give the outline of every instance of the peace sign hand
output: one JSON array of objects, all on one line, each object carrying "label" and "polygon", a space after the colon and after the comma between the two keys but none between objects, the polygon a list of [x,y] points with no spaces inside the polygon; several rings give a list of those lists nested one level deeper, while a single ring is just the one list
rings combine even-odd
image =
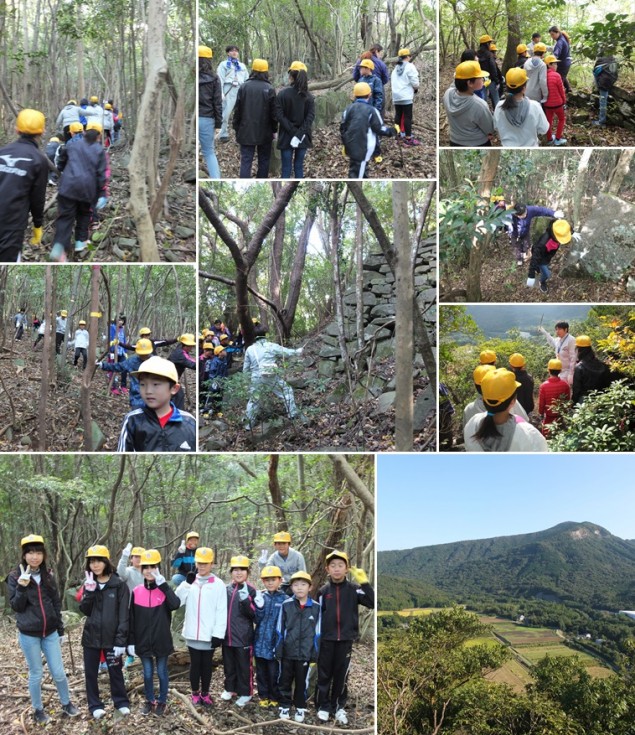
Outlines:
[{"label": "peace sign hand", "polygon": [[91,592],[95,591],[97,584],[95,580],[92,572],[86,571],[85,576],[86,578],[84,584],[84,590]]},{"label": "peace sign hand", "polygon": [[30,565],[27,564],[26,569],[20,564],[19,568],[21,573],[20,577],[18,578],[18,582],[20,585],[25,587],[28,586],[31,580],[31,570]]}]

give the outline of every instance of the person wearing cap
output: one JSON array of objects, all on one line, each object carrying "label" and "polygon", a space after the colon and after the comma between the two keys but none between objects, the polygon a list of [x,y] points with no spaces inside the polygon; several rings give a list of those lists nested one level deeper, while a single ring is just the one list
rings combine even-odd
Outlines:
[{"label": "person wearing cap", "polygon": [[53,573],[46,565],[46,550],[43,537],[37,534],[29,534],[21,539],[21,561],[6,577],[10,607],[15,612],[19,646],[22,650],[28,667],[28,688],[36,724],[47,724],[51,718],[45,710],[42,698],[43,656],[58,693],[63,716],[78,716],[79,710],[71,703],[69,687],[62,658],[61,645],[66,640],[62,615],[60,594]]},{"label": "person wearing cap", "polygon": [[527,283],[527,287],[534,288],[536,275],[540,272],[540,290],[544,293],[548,293],[548,281],[551,276],[550,264],[560,247],[569,243],[573,236],[572,229],[569,223],[563,219],[553,219],[549,223],[545,231],[536,241],[532,247]]},{"label": "person wearing cap", "polygon": [[567,78],[568,73],[572,63],[570,48],[570,39],[567,33],[560,30],[558,26],[554,25],[549,29],[549,33],[553,41],[555,42],[552,51],[557,60],[557,69],[562,79],[566,93],[571,93],[571,87]]},{"label": "person wearing cap", "polygon": [[479,48],[476,53],[479,64],[483,72],[488,74],[492,82],[488,89],[488,95],[492,104],[492,109],[495,109],[500,99],[498,89],[502,78],[490,48],[494,40],[491,36],[485,34],[479,37]]},{"label": "person wearing cap", "polygon": [[545,102],[548,96],[547,75],[547,68],[543,58],[546,53],[547,49],[546,45],[539,43],[534,46],[534,52],[531,58],[526,59],[524,64],[521,68],[525,71],[527,76],[526,97],[542,104]]},{"label": "person wearing cap", "polygon": [[530,55],[528,49],[527,45],[521,43],[517,45],[516,49],[517,55],[517,60],[514,66],[517,68],[523,68]]},{"label": "person wearing cap", "polygon": [[38,149],[45,129],[45,117],[40,111],[24,108],[17,116],[15,130],[19,137],[16,141],[0,148],[0,263],[19,262],[30,213],[33,219],[33,235],[31,241],[31,245],[39,245],[42,241],[44,208],[49,167],[48,158]]},{"label": "person wearing cap", "polygon": [[[359,639],[359,605],[373,610],[375,602],[375,593],[364,570],[350,565],[348,556],[345,551],[335,550],[326,555],[326,569],[329,580],[317,593],[322,612],[322,623],[320,649],[318,661],[318,677],[316,689],[316,704],[318,720],[326,722],[332,715],[337,723],[344,725],[348,724],[348,717],[346,712],[347,694],[347,681],[354,642]],[[349,571],[353,581],[346,579]]]},{"label": "person wearing cap", "polygon": [[308,148],[312,147],[311,131],[315,116],[315,100],[308,90],[307,66],[302,62],[294,60],[288,69],[289,85],[282,89],[275,98],[275,113],[279,128],[277,147],[281,153],[281,178],[291,178],[293,169],[293,177],[297,179],[304,178],[303,162]]},{"label": "person wearing cap", "polygon": [[474,93],[483,89],[485,77],[489,75],[481,69],[480,64],[476,61],[466,61],[461,63],[455,68],[454,85],[448,88],[444,94],[443,101],[450,129],[450,145],[457,147],[473,147],[490,146],[494,130],[493,119],[488,104]]},{"label": "person wearing cap", "polygon": [[[49,140],[45,149],[45,153],[51,164],[55,165],[55,156],[61,144],[61,139],[57,136],[52,136]],[[50,171],[48,178],[48,185],[56,185],[59,177],[57,171]]]},{"label": "person wearing cap", "polygon": [[131,593],[138,585],[143,584],[144,578],[141,567],[141,557],[145,550],[142,546],[134,546],[129,542],[123,550],[116,570],[120,578],[126,582]]},{"label": "person wearing cap", "polygon": [[610,385],[613,379],[609,367],[603,362],[597,358],[592,347],[591,338],[587,335],[580,335],[575,339],[576,347],[577,361],[574,371],[572,387],[572,400],[574,404],[582,403],[589,392],[606,390]]},{"label": "person wearing cap", "polygon": [[[142,715],[153,713],[158,716],[164,715],[166,710],[169,682],[167,662],[169,656],[174,650],[171,628],[172,612],[180,607],[181,601],[160,571],[161,555],[157,549],[141,550],[139,564],[142,581],[131,590],[128,644],[128,654],[142,659],[145,701],[140,713]],[[155,698],[154,679],[155,660],[160,693]]]},{"label": "person wearing cap", "polygon": [[414,97],[419,88],[419,76],[415,65],[410,62],[411,56],[408,48],[398,50],[399,59],[391,74],[391,86],[393,103],[395,110],[395,123],[399,126],[404,145],[415,146],[420,145],[420,141],[412,136],[412,126]]},{"label": "person wearing cap", "polygon": [[96,545],[89,548],[86,553],[85,580],[81,589],[80,610],[86,617],[81,641],[83,648],[85,683],[89,710],[94,719],[101,719],[105,714],[105,705],[99,693],[98,676],[102,650],[105,656],[109,676],[111,696],[116,709],[125,716],[130,714],[130,704],[124,680],[122,658],[125,653],[129,632],[129,609],[130,593],[127,585],[116,573],[111,562],[108,547]]},{"label": "person wearing cap", "polygon": [[14,315],[14,321],[15,333],[14,338],[17,340],[21,340],[28,323],[24,308],[22,308]]},{"label": "person wearing cap", "polygon": [[196,569],[195,558],[195,553],[198,546],[200,537],[198,533],[194,531],[189,531],[181,542],[178,548],[177,553],[171,563],[172,569],[176,570],[173,575],[171,581],[176,587],[186,580],[188,574]]},{"label": "person wearing cap", "polygon": [[340,126],[340,135],[345,154],[350,158],[348,177],[352,179],[360,179],[367,178],[367,165],[377,148],[379,136],[395,137],[396,129],[392,126],[384,126],[381,114],[371,103],[371,88],[367,82],[361,81],[355,84],[353,90],[354,102],[343,111]]},{"label": "person wearing cap", "polygon": [[141,397],[145,405],[128,413],[124,419],[117,449],[120,452],[192,452],[196,450],[196,419],[189,413],[179,410],[171,400],[177,393],[180,387],[176,368],[173,363],[158,356],[152,356],[143,362],[135,373],[139,381]]},{"label": "person wearing cap", "polygon": [[227,624],[223,647],[224,689],[221,695],[221,700],[230,701],[237,695],[235,704],[242,709],[253,697],[252,662],[256,609],[264,607],[264,598],[261,592],[248,583],[250,560],[242,554],[230,559],[231,582],[226,586],[227,598]]},{"label": "person wearing cap", "polygon": [[61,347],[64,341],[66,331],[68,314],[66,310],[59,310],[56,315],[56,325],[55,340],[56,354],[61,354]]},{"label": "person wearing cap", "polygon": [[[473,381],[477,394],[476,398],[465,406],[463,413],[463,427],[467,426],[468,423],[472,417],[487,410],[483,402],[481,385],[484,376],[491,371],[496,369],[495,360],[494,363],[482,363],[477,366],[473,372]],[[510,410],[512,414],[521,418],[528,422],[528,417],[526,411],[520,403],[516,401]]]},{"label": "person wearing cap", "polygon": [[569,333],[569,323],[565,321],[560,321],[555,324],[555,337],[551,336],[541,325],[538,328],[555,351],[555,358],[561,361],[560,378],[565,381],[571,386],[573,382],[573,376],[577,358],[575,337]]},{"label": "person wearing cap", "polygon": [[[565,89],[561,77],[557,71],[557,61],[556,57],[552,55],[548,55],[545,59],[545,63],[547,68],[547,81],[548,95],[546,100],[543,104],[543,108],[549,125],[549,130],[547,134],[547,140],[548,144],[552,143],[557,146],[564,145],[568,142],[563,136],[564,129],[566,118],[565,110],[567,101]],[[557,128],[555,134],[552,134],[552,126],[554,118],[557,118]]]},{"label": "person wearing cap", "polygon": [[539,147],[538,135],[547,133],[549,126],[544,111],[539,103],[525,96],[527,81],[527,74],[525,70],[514,67],[508,70],[505,78],[508,91],[503,101],[499,102],[494,112],[494,125],[498,132],[503,147]]},{"label": "person wearing cap", "polygon": [[221,174],[215,150],[215,131],[221,129],[223,116],[222,109],[223,104],[220,77],[214,71],[212,65],[213,52],[209,46],[198,46],[198,80],[199,96],[198,111],[199,141],[202,155],[205,160],[209,178],[214,179],[221,179]]},{"label": "person wearing cap", "polygon": [[380,114],[384,106],[384,94],[383,85],[379,77],[374,75],[374,62],[370,58],[366,59],[362,59],[360,63],[359,70],[360,74],[359,81],[366,82],[371,89],[371,93],[370,104],[377,109]]},{"label": "person wearing cap", "polygon": [[[197,366],[196,360],[190,353],[196,346],[196,340],[193,333],[185,333],[180,335],[177,341],[178,345],[171,353],[168,359],[175,365],[179,384],[186,369],[192,370],[196,370]],[[185,405],[185,392],[182,385],[173,400],[175,406],[179,409],[183,409]]]},{"label": "person wearing cap", "polygon": [[101,124],[103,120],[104,111],[103,107],[99,104],[99,97],[95,95],[92,95],[89,100],[90,104],[84,112],[84,116],[88,116],[92,113],[93,117]]},{"label": "person wearing cap", "polygon": [[280,661],[280,673],[278,681],[280,694],[279,717],[284,720],[290,719],[290,707],[295,706],[294,720],[300,723],[304,722],[307,706],[307,692],[311,664],[317,662],[320,645],[321,625],[321,604],[310,598],[311,577],[307,572],[298,571],[290,579],[292,596],[286,599],[282,604],[277,626],[276,658]]},{"label": "person wearing cap", "polygon": [[[152,344],[150,340],[142,338],[138,340],[134,348],[135,354],[130,357],[117,362],[105,361],[97,361],[96,366],[109,373],[118,373],[126,376],[130,375],[130,388],[128,393],[129,403],[131,409],[141,408],[145,405],[141,395],[140,387],[137,372],[142,364],[152,356]],[[119,392],[116,388],[113,393]]]},{"label": "person wearing cap", "polygon": [[220,578],[212,574],[212,568],[214,561],[214,551],[208,547],[202,547],[195,550],[194,559],[196,566],[178,586],[175,592],[185,610],[183,633],[190,656],[190,669],[191,701],[194,706],[212,707],[213,703],[210,692],[214,651],[223,645],[227,624],[227,594],[225,585]]},{"label": "person wearing cap", "polygon": [[78,328],[75,332],[73,339],[74,350],[74,360],[73,364],[76,368],[78,366],[79,358],[82,357],[83,361],[82,370],[86,370],[87,361],[88,359],[89,333],[86,327],[86,321],[81,319],[78,323]]},{"label": "person wearing cap", "polygon": [[497,358],[496,352],[490,349],[484,349],[479,354],[479,365],[491,365],[496,366]]},{"label": "person wearing cap", "polygon": [[306,563],[302,553],[291,547],[291,534],[287,531],[280,531],[273,535],[273,543],[275,550],[272,554],[269,554],[267,549],[262,549],[258,562],[260,569],[271,566],[277,567],[281,570],[283,581],[282,588],[285,593],[288,590],[290,577],[297,571],[306,571]]},{"label": "person wearing cap", "polygon": [[205,404],[203,410],[219,414],[221,416],[223,393],[223,383],[228,375],[228,369],[227,354],[225,348],[221,345],[213,347],[213,357],[205,362],[203,384],[206,394]]},{"label": "person wearing cap", "polygon": [[485,412],[477,414],[470,419],[464,429],[465,450],[469,452],[548,452],[547,442],[540,432],[528,422],[517,416],[512,415],[511,409],[516,402],[517,391],[522,386],[516,379],[514,373],[504,368],[489,371],[482,379],[481,387]]},{"label": "person wearing cap", "polygon": [[221,83],[222,101],[222,124],[219,136],[219,142],[224,143],[229,142],[229,121],[235,106],[239,89],[247,81],[249,74],[246,66],[239,59],[240,52],[237,45],[228,45],[225,51],[227,55],[226,60],[218,65],[217,73]]},{"label": "person wearing cap", "polygon": [[264,605],[260,608],[256,608],[256,625],[254,635],[254,653],[256,665],[256,678],[259,701],[259,706],[263,708],[278,707],[280,696],[278,684],[279,672],[279,664],[275,656],[275,651],[277,640],[277,632],[276,628],[282,604],[288,597],[280,588],[282,584],[282,573],[278,566],[272,565],[261,568],[260,577],[265,588],[263,593]]},{"label": "person wearing cap", "polygon": [[516,259],[518,265],[522,265],[529,255],[531,247],[530,234],[531,236],[531,223],[535,217],[551,217],[560,218],[564,217],[564,213],[560,210],[554,210],[548,207],[543,207],[535,205],[528,205],[519,202],[514,205],[512,212],[510,236]]},{"label": "person wearing cap", "polygon": [[[83,106],[77,104],[77,100],[71,99],[61,110],[56,120],[55,129],[63,132],[65,142],[69,141],[71,137],[70,125],[74,122],[82,122],[81,117],[96,117],[99,113],[92,108],[83,109]],[[82,103],[86,100],[81,100]]]},{"label": "person wearing cap", "polygon": [[[111,320],[109,326],[109,345],[108,364],[111,366],[126,359],[126,334],[125,330],[127,319],[126,315],[120,314],[118,317]],[[128,374],[128,370],[119,371],[121,376],[119,386],[116,379],[111,382],[111,391],[114,395],[125,394],[128,392],[127,384]],[[111,373],[117,371],[105,369]],[[129,348],[134,350],[134,347]],[[111,377],[109,374],[109,381]]]},{"label": "person wearing cap", "polygon": [[534,378],[526,371],[526,361],[523,355],[519,353],[513,353],[509,358],[509,363],[511,371],[515,374],[516,381],[520,383],[520,387],[517,394],[517,402],[525,411],[528,416],[534,409]]},{"label": "person wearing cap", "polygon": [[276,117],[275,100],[276,94],[268,75],[269,65],[265,59],[254,59],[251,72],[247,81],[239,87],[233,117],[233,126],[241,152],[240,170],[239,174],[240,178],[251,178],[252,165],[255,154],[257,153],[257,162],[256,179],[268,179],[272,145],[277,132],[278,126]]},{"label": "person wearing cap", "polygon": [[[152,330],[148,327],[143,327],[139,330],[138,335],[139,339],[148,339],[152,344],[153,350],[152,355],[157,354],[157,349],[178,343],[178,338],[166,339],[154,338],[152,335]],[[133,351],[137,345],[124,342],[119,342],[119,346],[125,350]]]},{"label": "person wearing cap", "polygon": [[114,125],[113,106],[109,103],[104,103],[103,123],[104,148],[108,149],[111,146]]},{"label": "person wearing cap", "polygon": [[551,429],[551,425],[559,423],[560,417],[559,409],[553,406],[556,402],[568,401],[571,397],[571,390],[568,382],[562,379],[561,374],[563,366],[561,360],[554,358],[548,361],[549,378],[540,385],[539,390],[539,411],[542,421],[542,425],[541,429],[544,436],[548,437]]},{"label": "person wearing cap", "polygon": [[368,59],[372,61],[374,65],[373,74],[379,78],[383,86],[389,83],[390,78],[386,64],[382,58],[384,48],[379,44],[373,44],[368,51],[363,52],[357,60],[353,70],[353,78],[354,82],[360,81],[361,73],[361,63],[364,59]]},{"label": "person wearing cap", "polygon": [[532,34],[531,41],[527,46],[528,55],[533,57],[534,49],[536,44],[541,42],[541,34],[537,32]]}]

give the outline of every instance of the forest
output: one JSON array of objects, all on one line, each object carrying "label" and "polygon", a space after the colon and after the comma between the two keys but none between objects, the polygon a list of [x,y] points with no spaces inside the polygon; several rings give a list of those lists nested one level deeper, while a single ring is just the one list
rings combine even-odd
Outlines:
[{"label": "forest", "polygon": [[[194,42],[196,22],[195,3],[185,0],[169,3],[163,0],[105,2],[100,0],[78,3],[27,0],[0,5],[0,40],[4,52],[0,61],[0,148],[15,140],[15,119],[22,109],[36,109],[46,116],[46,126],[41,143],[42,152],[51,150],[51,137],[64,142],[65,119],[60,113],[73,111],[76,119],[97,120],[102,129],[102,143],[106,148],[108,181],[102,195],[108,200],[104,208],[93,214],[89,245],[74,259],[122,262],[195,261],[195,255],[195,98]],[[59,216],[55,163],[48,158],[52,183],[47,186],[42,241],[32,245],[30,226],[25,234],[22,260],[40,262],[48,260]],[[87,108],[94,108],[99,114],[86,118]],[[109,123],[108,105],[115,116]],[[110,137],[105,133],[114,121]]]},{"label": "forest", "polygon": [[[143,269],[91,265],[65,266],[0,266],[0,381],[5,409],[0,430],[0,446],[5,451],[115,451],[124,417],[131,409],[126,375],[115,368],[107,372],[95,363],[119,362],[132,355],[141,329],[150,329],[152,340],[168,340],[168,346],[159,347],[158,355],[171,357],[178,336],[196,330],[196,288],[194,267],[182,268],[173,265],[149,266]],[[185,370],[182,380],[185,408],[194,409],[196,405],[196,370]],[[79,353],[81,329],[87,345]],[[129,387],[133,388],[131,376],[127,376]]]},{"label": "forest", "polygon": [[[236,2],[200,5],[199,42],[213,49],[212,67],[215,71],[228,62],[225,47],[236,45],[239,49],[239,60],[250,71],[254,58],[268,61],[268,78],[277,93],[288,83],[287,71],[292,61],[301,61],[307,66],[308,90],[315,99],[315,117],[312,130],[312,147],[308,150],[304,167],[304,177],[319,179],[347,179],[348,159],[343,155],[339,127],[341,116],[353,99],[353,70],[362,53],[377,45],[382,46],[381,56],[390,76],[398,59],[399,49],[408,48],[419,76],[419,88],[414,100],[413,135],[422,144],[415,147],[405,146],[396,138],[381,138],[381,160],[370,160],[368,177],[382,179],[423,179],[436,177],[436,127],[434,110],[436,95],[436,5],[428,0],[389,0],[385,4],[372,1],[360,4],[339,0],[316,4],[302,0],[266,1],[255,4],[241,0]],[[224,127],[214,144],[222,178],[239,178],[240,153],[230,121],[229,128]],[[391,82],[384,77],[382,117],[388,125],[394,122]],[[269,177],[280,176],[280,153],[274,141]],[[201,176],[207,178],[206,169],[201,161]]]},{"label": "forest", "polygon": [[[565,152],[523,151],[460,152],[445,149],[440,156],[440,302],[630,302],[635,294],[635,247],[635,171],[632,149],[613,151],[585,149]],[[532,275],[533,254],[552,219],[543,212],[531,219],[524,253],[519,253],[513,237],[518,223],[515,209],[519,204],[550,209],[554,218],[556,211],[566,221],[573,235],[551,257],[549,268],[551,272],[543,292],[539,286],[542,276],[530,288],[527,278]]]},{"label": "forest", "polygon": [[[635,447],[635,363],[632,358],[635,353],[634,309],[629,306],[598,305],[591,307],[585,319],[570,319],[569,332],[573,337],[584,335],[589,337],[595,355],[606,367],[611,382],[604,389],[592,391],[576,400],[574,379],[574,403],[563,398],[558,402],[559,421],[549,425],[547,440],[550,451],[632,451]],[[525,359],[525,371],[533,380],[533,406],[528,413],[529,421],[537,428],[542,428],[539,407],[539,386],[549,378],[548,362],[556,353],[544,335],[553,333],[553,323],[546,321],[540,306],[532,306],[534,326],[527,331],[511,328],[504,337],[485,336],[464,306],[443,306],[440,311],[440,381],[447,386],[455,412],[445,425],[442,449],[460,451],[463,447],[463,409],[477,397],[473,375],[481,350],[495,351],[498,367],[509,367],[509,357],[516,352]],[[562,306],[558,319],[567,322],[567,306]],[[505,317],[500,317],[501,329],[505,327]],[[513,312],[515,306],[508,306],[509,314]]]},{"label": "forest", "polygon": [[[272,535],[280,531],[289,531],[293,548],[303,555],[312,578],[311,595],[315,596],[326,580],[325,557],[333,548],[347,553],[352,565],[364,569],[372,583],[374,576],[374,461],[371,455],[240,455],[218,454],[211,458],[169,456],[39,455],[5,457],[0,460],[0,473],[7,479],[0,494],[3,522],[1,556],[5,573],[15,568],[20,558],[20,539],[31,532],[43,536],[48,562],[63,593],[65,628],[69,640],[61,649],[73,699],[80,709],[80,716],[64,721],[64,732],[77,735],[93,727],[85,696],[80,643],[85,617],[78,612],[75,593],[84,576],[86,549],[94,544],[106,545],[116,566],[127,543],[156,548],[162,555],[161,571],[169,579],[171,562],[185,533],[194,530],[200,535],[201,544],[212,548],[215,554],[213,573],[228,581],[230,557],[242,554],[251,560],[250,582],[261,589],[257,558],[273,551]],[[288,733],[290,727],[270,711],[253,704],[241,710],[219,698],[223,677],[218,653],[215,657],[211,692],[218,703],[211,712],[190,705],[188,673],[189,653],[181,634],[184,609],[173,613],[173,640],[176,651],[169,657],[169,706],[163,722],[169,732],[198,732],[216,735],[257,728],[269,733]],[[374,612],[361,607],[360,612],[360,641],[355,643],[351,663],[348,708],[351,732],[368,733],[374,731]],[[0,675],[6,696],[0,706],[0,721],[13,723],[16,732],[30,732],[25,724],[29,707],[25,679],[26,667],[21,652],[15,653],[15,620],[3,585],[2,596],[1,644],[6,663]],[[141,663],[138,659],[124,669],[126,686],[130,699],[135,733],[157,732],[158,719],[138,716],[144,700]],[[55,718],[55,688],[47,673],[44,680],[45,704]],[[106,713],[100,728],[118,729],[117,714]],[[318,728],[314,710],[309,719],[314,731],[331,732],[331,727]]]},{"label": "forest", "polygon": [[[232,337],[229,352],[232,362],[223,380],[221,410],[204,411],[199,439],[203,450],[244,449],[380,450],[427,451],[435,449],[434,426],[436,268],[434,182],[361,184],[353,183],[201,184],[199,192],[201,238],[199,328],[209,330],[217,320],[228,328]],[[260,396],[257,415],[245,416],[258,389],[254,377],[242,371],[260,329],[268,330],[267,340],[293,350],[302,348],[302,355],[287,355],[268,380],[275,384]],[[201,406],[208,405],[210,381],[203,380]],[[281,401],[273,403],[270,395],[286,391]]]},{"label": "forest", "polygon": [[[525,2],[507,0],[503,3],[471,0],[444,0],[440,4],[439,52],[440,60],[439,97],[440,119],[440,145],[449,144],[449,127],[445,109],[441,101],[445,90],[454,85],[454,72],[467,48],[479,53],[480,37],[489,36],[496,47],[496,64],[503,77],[509,69],[516,66],[519,56],[516,48],[521,44],[529,46],[532,40],[543,43],[550,55],[557,39],[548,30],[555,27],[568,38],[571,62],[567,77],[564,138],[569,146],[632,146],[635,142],[634,108],[635,70],[635,22],[631,3],[625,0],[579,3],[574,0]],[[609,91],[606,121],[604,125],[590,124],[599,119],[599,96],[594,67],[596,59],[614,57],[617,68],[617,79]],[[501,145],[496,132],[492,144]],[[540,39],[532,38],[539,33]]]}]

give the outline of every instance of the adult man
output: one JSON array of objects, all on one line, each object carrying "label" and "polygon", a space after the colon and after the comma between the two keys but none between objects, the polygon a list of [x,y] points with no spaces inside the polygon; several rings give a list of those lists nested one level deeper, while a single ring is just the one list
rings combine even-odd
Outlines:
[{"label": "adult man", "polygon": [[539,329],[555,350],[555,357],[561,361],[562,365],[561,371],[559,377],[571,386],[573,383],[573,379],[576,362],[576,340],[569,332],[569,323],[565,321],[561,321],[555,324],[555,337],[552,337],[540,324]]},{"label": "adult man", "polygon": [[218,65],[217,72],[219,78],[221,82],[222,102],[222,124],[219,136],[219,142],[229,142],[229,137],[228,126],[230,117],[234,109],[236,102],[239,88],[247,79],[249,75],[246,67],[243,63],[239,61],[239,48],[233,44],[226,47],[227,59],[226,61]]},{"label": "adult man", "polygon": [[263,549],[260,557],[258,561],[260,569],[266,566],[275,566],[279,568],[283,577],[283,584],[282,586],[285,592],[289,585],[289,579],[295,572],[302,571],[306,571],[306,564],[303,555],[298,551],[290,547],[291,541],[291,535],[286,531],[277,532],[273,537],[275,552],[269,556],[267,550]]}]

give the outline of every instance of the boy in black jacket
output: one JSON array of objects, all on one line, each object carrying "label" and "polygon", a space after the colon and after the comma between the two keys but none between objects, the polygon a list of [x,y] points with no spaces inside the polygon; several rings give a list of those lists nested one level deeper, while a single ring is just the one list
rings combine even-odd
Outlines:
[{"label": "boy in black jacket", "polygon": [[282,662],[279,679],[280,701],[280,719],[290,719],[290,705],[295,704],[296,711],[294,718],[296,722],[304,722],[306,711],[306,702],[310,671],[310,664],[316,661],[319,649],[321,617],[321,606],[309,597],[311,578],[307,572],[299,571],[290,576],[290,584],[293,595],[282,604],[277,626],[278,642],[276,648],[276,658]]},{"label": "boy in black jacket", "polygon": [[361,569],[351,567],[350,571],[356,583],[347,582],[346,576],[349,570],[347,553],[335,550],[326,556],[327,570],[330,581],[319,590],[318,597],[322,612],[322,635],[318,665],[318,676],[316,698],[317,715],[320,720],[326,722],[332,714],[337,722],[344,725],[349,722],[345,709],[347,698],[347,680],[353,643],[359,636],[358,613],[358,604],[373,609],[375,602],[374,590],[369,583],[366,573]]}]

